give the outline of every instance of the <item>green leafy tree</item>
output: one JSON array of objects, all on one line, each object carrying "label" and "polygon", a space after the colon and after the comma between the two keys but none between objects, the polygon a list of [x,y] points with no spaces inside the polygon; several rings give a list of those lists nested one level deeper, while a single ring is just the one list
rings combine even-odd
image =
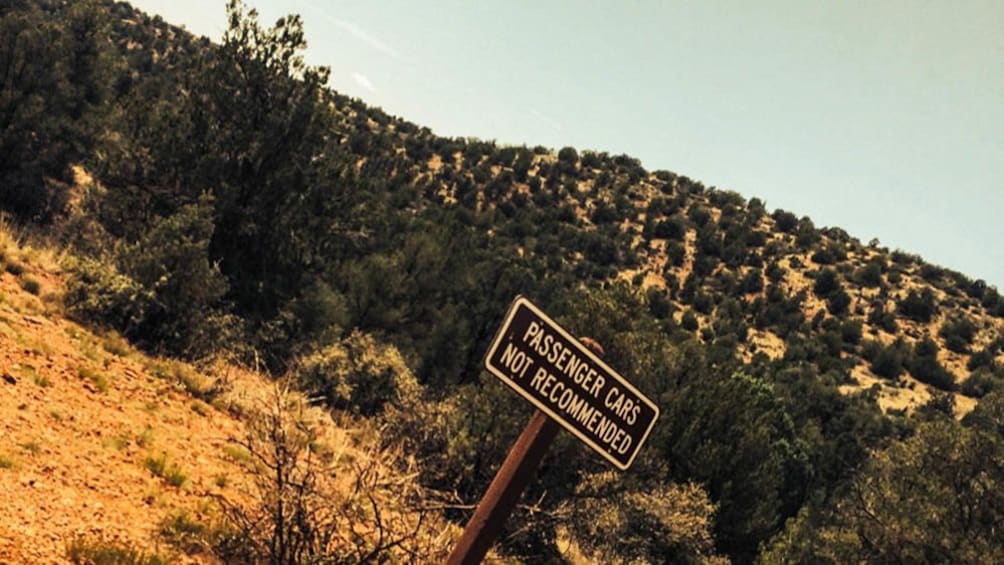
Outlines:
[{"label": "green leafy tree", "polygon": [[1004,447],[999,436],[981,430],[961,427],[949,417],[921,425],[915,436],[876,454],[831,508],[815,511],[806,509],[775,539],[761,558],[764,563],[812,562],[817,563],[975,563],[998,562],[1004,559],[1004,535],[999,527],[1004,515]]},{"label": "green leafy tree", "polygon": [[705,373],[674,393],[664,408],[666,434],[661,445],[667,459],[674,462],[673,473],[678,479],[695,481],[704,485],[719,509],[715,527],[719,548],[734,558],[749,560],[755,555],[759,544],[779,531],[789,513],[800,506],[806,470],[805,446],[798,439],[792,420],[767,383],[740,373],[724,377]]}]

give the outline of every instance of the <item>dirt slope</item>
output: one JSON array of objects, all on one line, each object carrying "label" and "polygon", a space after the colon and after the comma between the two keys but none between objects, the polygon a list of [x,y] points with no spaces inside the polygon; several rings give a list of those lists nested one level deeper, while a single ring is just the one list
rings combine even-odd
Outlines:
[{"label": "dirt slope", "polygon": [[[144,356],[114,334],[101,335],[59,315],[60,277],[52,253],[18,246],[4,233],[0,275],[0,509],[0,563],[64,563],[68,546],[74,539],[107,540],[181,562],[213,562],[210,556],[197,550],[184,554],[168,544],[161,533],[164,523],[180,515],[208,523],[218,513],[210,495],[219,494],[238,501],[249,491],[240,455],[227,440],[243,435],[243,425],[234,415],[233,404],[266,393],[273,385],[255,374],[218,363],[202,374],[186,364]],[[329,430],[325,437],[332,450],[355,462],[365,455],[355,438],[326,419]],[[440,520],[427,521],[431,545],[447,546],[453,531]],[[192,395],[213,386],[229,390],[209,404]]]}]

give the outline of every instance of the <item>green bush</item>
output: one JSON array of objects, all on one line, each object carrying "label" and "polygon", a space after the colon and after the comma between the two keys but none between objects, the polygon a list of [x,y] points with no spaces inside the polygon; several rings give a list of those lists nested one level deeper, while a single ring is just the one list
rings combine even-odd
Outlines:
[{"label": "green bush", "polygon": [[80,258],[71,261],[68,266],[70,274],[64,299],[70,314],[78,318],[92,321],[115,328],[125,335],[131,335],[144,320],[146,310],[154,299],[154,293],[144,288],[133,279],[119,272],[114,264],[107,264],[92,259]]},{"label": "green bush", "polygon": [[208,200],[197,205],[185,206],[175,215],[155,220],[149,231],[138,241],[118,249],[107,265],[87,258],[71,262],[66,302],[70,314],[113,327],[124,335],[152,347],[191,357],[200,356],[225,345],[236,330],[236,323],[225,312],[222,300],[228,287],[217,266],[209,261],[208,244],[214,230]]},{"label": "green bush", "polygon": [[378,343],[372,337],[357,330],[352,332],[348,337],[301,360],[298,375],[300,385],[308,394],[322,397],[330,407],[370,416],[380,412],[386,404],[406,393],[410,387],[416,386],[417,382],[395,347]]},{"label": "green bush", "polygon": [[839,289],[831,293],[827,299],[827,309],[833,316],[841,316],[847,314],[851,299],[847,292],[843,289]]},{"label": "green bush", "polygon": [[685,330],[693,332],[697,330],[699,326],[699,323],[697,318],[693,312],[688,310],[688,311],[684,313],[681,321],[681,325]]},{"label": "green bush", "polygon": [[685,234],[686,229],[682,222],[677,218],[674,217],[658,222],[654,230],[654,237],[659,238],[678,240],[682,239]]},{"label": "green bush", "polygon": [[960,389],[963,395],[973,398],[982,398],[991,392],[1000,389],[1001,380],[990,372],[985,370],[974,371],[961,385]]},{"label": "green bush", "polygon": [[687,216],[698,228],[704,227],[712,218],[711,212],[702,206],[698,205],[694,205],[689,208]]},{"label": "green bush", "polygon": [[913,377],[920,381],[945,391],[951,391],[957,388],[953,374],[943,367],[937,358],[939,348],[937,344],[928,338],[917,341],[913,349],[913,355],[908,359],[907,367]]},{"label": "green bush", "polygon": [[826,298],[832,293],[840,289],[841,285],[837,273],[832,269],[826,268],[819,271],[816,276],[812,291],[818,296],[822,298]]},{"label": "green bush", "polygon": [[967,353],[974,339],[977,331],[975,324],[967,318],[959,316],[945,321],[940,328],[939,332],[939,336],[945,340],[946,347],[950,350],[959,353]]},{"label": "green bush", "polygon": [[558,153],[558,159],[562,164],[574,166],[578,162],[579,158],[578,153],[574,147],[569,147],[565,146]]},{"label": "green bush", "polygon": [[862,337],[862,323],[858,320],[847,320],[840,326],[841,338],[845,344],[854,345],[859,343]]},{"label": "green bush", "polygon": [[915,290],[911,290],[906,297],[899,301],[897,308],[898,312],[909,319],[922,323],[929,323],[938,310],[937,301],[932,292],[928,287],[919,293]]},{"label": "green bush", "polygon": [[853,276],[854,280],[863,286],[872,288],[881,286],[882,282],[882,265],[878,262],[872,261],[856,271]]},{"label": "green bush", "polygon": [[877,301],[871,305],[867,320],[870,325],[878,327],[889,333],[895,333],[898,329],[898,324],[896,320],[896,316],[892,313],[885,310],[885,305],[883,301]]},{"label": "green bush", "polygon": [[778,230],[782,232],[792,233],[798,224],[798,218],[794,214],[781,209],[776,209],[772,215]]},{"label": "green bush", "polygon": [[876,341],[870,341],[865,344],[863,348],[863,356],[870,361],[870,368],[872,372],[879,376],[889,379],[895,379],[903,373],[905,360],[904,348],[902,342],[898,341],[894,344],[887,347]]},{"label": "green bush", "polygon": [[974,371],[981,368],[987,368],[992,370],[996,367],[994,352],[991,347],[974,352],[970,357],[967,363],[967,370]]}]

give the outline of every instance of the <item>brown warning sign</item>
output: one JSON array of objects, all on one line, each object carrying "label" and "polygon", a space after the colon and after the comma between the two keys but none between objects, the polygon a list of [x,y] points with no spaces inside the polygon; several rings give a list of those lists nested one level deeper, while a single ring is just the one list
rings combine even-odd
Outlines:
[{"label": "brown warning sign", "polygon": [[631,465],[659,415],[658,407],[586,347],[524,297],[520,296],[514,300],[485,357],[485,366],[489,371],[620,469],[625,470]]}]

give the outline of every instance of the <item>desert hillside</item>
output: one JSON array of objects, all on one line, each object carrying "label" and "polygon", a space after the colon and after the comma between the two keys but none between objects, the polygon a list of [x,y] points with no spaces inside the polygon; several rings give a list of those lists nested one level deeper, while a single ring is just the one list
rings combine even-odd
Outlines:
[{"label": "desert hillside", "polygon": [[[607,362],[658,405],[661,415],[630,470],[618,474],[568,434],[559,434],[494,547],[502,560],[539,562],[1004,562],[1004,425],[1004,299],[996,286],[780,207],[734,187],[712,187],[678,172],[646,169],[635,157],[572,147],[510,146],[471,137],[447,137],[329,88],[329,69],[307,63],[305,25],[297,15],[266,23],[240,0],[226,1],[227,30],[210,40],[114,0],[22,0],[0,9],[0,63],[18,72],[0,76],[0,197],[9,232],[40,234],[33,246],[6,235],[0,327],[5,442],[0,445],[4,502],[14,510],[0,520],[6,550],[90,560],[103,548],[185,559],[291,562],[435,561],[470,514],[532,412],[528,404],[483,370],[482,358],[512,298],[526,296],[574,334],[596,340]],[[274,496],[262,475],[277,459],[298,477]],[[292,529],[265,527],[288,514],[281,500],[295,505]]]}]

